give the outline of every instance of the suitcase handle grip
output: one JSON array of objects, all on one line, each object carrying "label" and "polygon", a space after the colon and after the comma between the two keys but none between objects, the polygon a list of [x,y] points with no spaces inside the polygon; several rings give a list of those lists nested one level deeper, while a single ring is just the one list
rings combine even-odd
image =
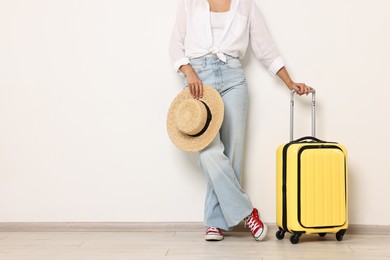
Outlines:
[{"label": "suitcase handle grip", "polygon": [[[312,119],[312,125],[311,127],[312,137],[315,137],[316,129],[316,91],[317,90],[313,89],[309,92],[312,94],[312,111],[311,115]],[[290,142],[294,141],[293,140],[294,118],[294,94],[297,92],[294,90],[291,91],[290,108]]]},{"label": "suitcase handle grip", "polygon": [[303,137],[293,141],[291,142],[301,142],[305,140],[310,140],[320,143],[325,143],[325,141],[324,141],[312,136],[305,136],[307,137]]}]

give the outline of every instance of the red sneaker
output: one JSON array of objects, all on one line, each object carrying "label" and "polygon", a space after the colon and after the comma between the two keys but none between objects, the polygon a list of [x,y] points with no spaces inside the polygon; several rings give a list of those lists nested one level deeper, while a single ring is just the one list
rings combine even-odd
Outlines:
[{"label": "red sneaker", "polygon": [[221,230],[219,228],[211,227],[207,227],[206,230],[205,240],[208,241],[220,241],[224,239],[224,237]]},{"label": "red sneaker", "polygon": [[267,231],[267,226],[261,221],[259,217],[258,210],[255,208],[254,208],[251,214],[246,218],[245,219],[245,225],[246,223],[249,227],[251,231],[253,236],[254,236],[255,240],[260,241],[264,239],[266,235]]}]

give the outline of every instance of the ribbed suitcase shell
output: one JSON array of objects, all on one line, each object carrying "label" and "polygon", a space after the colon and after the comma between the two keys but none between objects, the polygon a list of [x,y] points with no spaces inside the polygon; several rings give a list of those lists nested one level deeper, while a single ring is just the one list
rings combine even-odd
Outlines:
[{"label": "ribbed suitcase shell", "polygon": [[347,151],[344,146],[336,143],[305,142],[292,142],[288,144],[280,146],[277,151],[277,175],[276,186],[277,194],[277,224],[280,229],[294,234],[329,233],[336,233],[342,230],[346,230],[348,226],[348,207],[347,190],[348,186],[347,159]]}]

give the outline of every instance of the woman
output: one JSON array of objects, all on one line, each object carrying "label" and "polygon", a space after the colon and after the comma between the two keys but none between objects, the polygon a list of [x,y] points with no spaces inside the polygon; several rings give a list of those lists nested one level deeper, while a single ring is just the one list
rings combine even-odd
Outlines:
[{"label": "woman", "polygon": [[285,67],[278,51],[267,29],[260,12],[254,0],[180,0],[177,12],[177,17],[170,44],[170,54],[175,70],[185,75],[191,95],[196,99],[202,98],[203,92],[203,83],[212,86],[220,93],[224,102],[225,116],[219,133],[210,145],[199,152],[199,158],[200,164],[208,179],[208,187],[205,206],[206,241],[223,239],[222,230],[230,230],[244,219],[247,223],[255,239],[259,241],[265,238],[267,231],[267,227],[260,219],[257,209],[253,207],[248,195],[241,187],[240,181],[243,158],[243,148],[248,100],[247,93],[247,85],[239,60],[244,57],[249,41],[251,41],[253,51],[257,59],[261,61],[271,74],[278,76],[290,90],[294,90],[300,95],[309,93],[311,88],[302,83],[295,83],[290,77]]}]

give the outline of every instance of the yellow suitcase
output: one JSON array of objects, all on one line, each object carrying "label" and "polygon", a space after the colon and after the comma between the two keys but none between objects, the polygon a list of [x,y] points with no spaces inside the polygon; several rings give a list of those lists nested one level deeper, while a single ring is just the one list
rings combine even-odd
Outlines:
[{"label": "yellow suitcase", "polygon": [[291,93],[290,126],[290,142],[280,146],[277,150],[276,195],[277,205],[276,211],[277,217],[276,222],[279,228],[275,235],[279,240],[283,239],[286,232],[292,233],[289,241],[294,244],[298,243],[302,234],[309,234],[318,233],[321,237],[329,233],[335,233],[337,241],[341,241],[348,227],[348,205],[347,190],[348,186],[347,161],[347,150],[343,145],[332,142],[325,142],[315,138],[315,92],[313,89],[312,94],[312,136],[304,137],[293,141],[293,128],[294,92]]}]

